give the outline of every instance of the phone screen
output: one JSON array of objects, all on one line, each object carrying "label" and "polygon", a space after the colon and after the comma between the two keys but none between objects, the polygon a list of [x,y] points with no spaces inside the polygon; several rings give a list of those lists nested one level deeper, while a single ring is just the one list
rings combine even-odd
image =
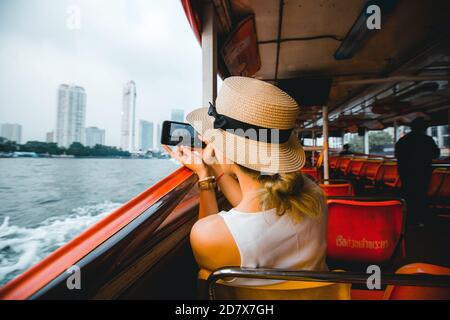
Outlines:
[{"label": "phone screen", "polygon": [[196,132],[190,124],[186,123],[170,121],[164,121],[163,124],[161,139],[161,143],[164,144],[174,146],[179,146],[181,145],[195,147],[203,147],[203,143],[198,137]]}]

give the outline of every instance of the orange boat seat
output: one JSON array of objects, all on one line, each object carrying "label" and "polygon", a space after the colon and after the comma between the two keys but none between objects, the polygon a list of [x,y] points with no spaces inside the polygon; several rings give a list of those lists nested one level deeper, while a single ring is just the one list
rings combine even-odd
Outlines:
[{"label": "orange boat seat", "polygon": [[442,179],[442,182],[435,196],[433,198],[435,204],[436,202],[436,206],[442,208],[450,208],[450,170],[447,169]]},{"label": "orange boat seat", "polygon": [[436,196],[444,180],[444,178],[447,172],[447,170],[442,168],[438,168],[434,170],[433,170],[428,189],[427,193],[428,197],[432,198]]},{"label": "orange boat seat", "polygon": [[405,215],[405,207],[403,201],[399,200],[379,200],[357,199],[353,200],[343,199],[328,199],[328,221],[327,244],[327,254],[328,258],[337,261],[360,263],[376,263],[381,264],[389,262],[393,256],[395,251],[403,240]]},{"label": "orange boat seat", "polygon": [[[238,286],[232,285],[232,282],[227,282],[226,279],[217,281],[214,291],[214,298],[221,300],[351,300],[351,283],[338,283],[309,281],[285,281],[275,284],[259,286]],[[206,283],[206,281],[211,273],[207,270],[201,269],[198,275],[199,282],[199,287],[203,287]],[[267,278],[270,279],[270,273]]]},{"label": "orange boat seat", "polygon": [[321,183],[320,186],[324,192],[327,196],[354,196],[354,190],[351,184],[349,183],[329,184],[327,184]]},{"label": "orange boat seat", "polygon": [[352,159],[349,165],[345,174],[348,175],[350,175],[352,177],[359,177],[361,171],[366,161],[367,160],[359,158],[357,159]]},{"label": "orange boat seat", "polygon": [[318,168],[312,167],[308,167],[306,168],[302,168],[301,171],[302,173],[306,174],[311,177],[314,181],[319,181],[321,178],[320,172]]},{"label": "orange boat seat", "polygon": [[349,166],[352,159],[351,157],[344,157],[340,160],[339,165],[339,167],[338,168],[341,173],[345,175],[347,171],[348,166]]},{"label": "orange boat seat", "polygon": [[[383,299],[386,300],[450,300],[450,288],[433,287],[411,286],[387,286]],[[450,268],[430,264],[420,263],[412,263],[399,268],[396,273],[399,274],[419,274],[442,275],[450,275]]]},{"label": "orange boat seat", "polygon": [[340,157],[334,156],[330,157],[330,159],[329,166],[331,170],[335,170],[337,165],[338,159]]},{"label": "orange boat seat", "polygon": [[388,162],[390,163],[385,163],[383,164],[381,169],[383,172],[381,180],[381,183],[385,186],[389,187],[390,188],[396,188],[400,186],[400,179],[399,177],[397,163],[395,162]]},{"label": "orange boat seat", "polygon": [[360,177],[372,183],[374,183],[381,166],[382,162],[383,161],[377,160],[367,160],[364,167],[361,172]]}]

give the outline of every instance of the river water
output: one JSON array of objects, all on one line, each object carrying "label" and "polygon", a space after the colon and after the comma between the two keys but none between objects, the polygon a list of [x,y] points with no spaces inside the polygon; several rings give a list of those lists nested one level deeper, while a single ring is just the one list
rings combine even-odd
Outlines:
[{"label": "river water", "polygon": [[171,160],[161,159],[63,159],[41,158],[16,158],[14,159],[0,159],[0,286],[6,283],[105,216],[176,169],[178,165]]}]

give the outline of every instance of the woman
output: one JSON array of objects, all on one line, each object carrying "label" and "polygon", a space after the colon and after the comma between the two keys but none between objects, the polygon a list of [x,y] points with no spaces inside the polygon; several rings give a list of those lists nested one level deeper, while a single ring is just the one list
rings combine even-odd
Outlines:
[{"label": "woman", "polygon": [[[305,154],[293,131],[299,106],[291,97],[273,85],[252,78],[230,77],[225,80],[214,105],[191,112],[186,118],[200,134],[207,147],[202,150],[192,150],[187,147],[181,147],[175,152],[168,150],[173,157],[195,172],[199,176],[200,198],[199,220],[192,228],[190,239],[195,258],[201,269],[211,271],[224,266],[235,266],[259,268],[276,268],[304,270],[328,270],[325,263],[326,247],[326,212],[323,193],[317,185],[300,173],[305,161]],[[216,183],[234,208],[227,212],[219,212],[215,191]],[[239,279],[235,282],[240,285],[263,285],[269,282],[261,280]]]}]

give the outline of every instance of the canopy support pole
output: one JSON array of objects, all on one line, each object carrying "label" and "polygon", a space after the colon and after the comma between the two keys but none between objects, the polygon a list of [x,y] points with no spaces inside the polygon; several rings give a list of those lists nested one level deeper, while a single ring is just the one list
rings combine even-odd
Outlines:
[{"label": "canopy support pole", "polygon": [[323,131],[323,177],[326,183],[328,183],[329,177],[329,142],[328,119],[328,106],[322,106]]},{"label": "canopy support pole", "polygon": [[212,2],[209,1],[204,3],[203,8],[203,18],[202,41],[202,99],[203,107],[208,107],[209,103],[214,103],[217,95],[217,34],[214,7]]},{"label": "canopy support pole", "polygon": [[398,122],[396,121],[395,120],[393,125],[394,129],[394,146],[398,140]]},{"label": "canopy support pole", "polygon": [[[315,130],[312,130],[312,138],[313,146],[314,148],[317,144],[316,138],[316,134]],[[312,153],[311,164],[314,168],[315,164],[315,151],[313,150]]]},{"label": "canopy support pole", "polygon": [[364,148],[364,154],[368,155],[370,151],[369,148],[370,150],[369,143],[369,134],[367,129],[365,129],[364,132],[364,144],[363,142]]}]

